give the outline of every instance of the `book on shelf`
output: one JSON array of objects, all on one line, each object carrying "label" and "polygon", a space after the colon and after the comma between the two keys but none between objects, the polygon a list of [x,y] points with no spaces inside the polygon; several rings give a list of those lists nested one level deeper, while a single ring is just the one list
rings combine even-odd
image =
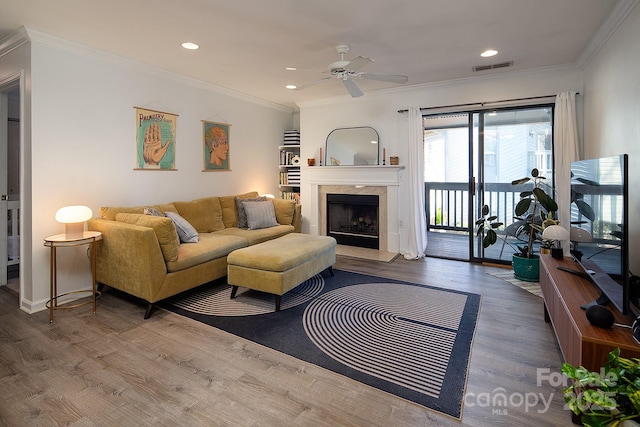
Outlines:
[{"label": "book on shelf", "polygon": [[283,139],[284,145],[299,145],[300,143],[300,132],[297,130],[288,130],[284,132],[284,137]]}]

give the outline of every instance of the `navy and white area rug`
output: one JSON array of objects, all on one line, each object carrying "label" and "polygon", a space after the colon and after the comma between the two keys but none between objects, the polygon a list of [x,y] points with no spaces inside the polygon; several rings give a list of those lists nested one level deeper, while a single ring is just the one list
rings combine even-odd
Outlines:
[{"label": "navy and white area rug", "polygon": [[169,310],[274,349],[451,416],[460,419],[467,378],[469,360],[480,304],[480,295],[403,282],[335,269],[335,276],[331,277],[326,273],[314,276],[282,297],[281,311],[274,313],[274,296],[242,288],[235,299],[230,299],[231,287],[223,281],[213,282],[167,300],[160,305]]}]

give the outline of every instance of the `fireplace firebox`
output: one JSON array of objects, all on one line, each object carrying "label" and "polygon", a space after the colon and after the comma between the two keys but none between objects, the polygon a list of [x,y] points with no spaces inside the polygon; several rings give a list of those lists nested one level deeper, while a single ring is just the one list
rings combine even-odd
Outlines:
[{"label": "fireplace firebox", "polygon": [[379,249],[379,195],[331,194],[327,194],[327,235],[335,238],[338,244],[375,249]]}]

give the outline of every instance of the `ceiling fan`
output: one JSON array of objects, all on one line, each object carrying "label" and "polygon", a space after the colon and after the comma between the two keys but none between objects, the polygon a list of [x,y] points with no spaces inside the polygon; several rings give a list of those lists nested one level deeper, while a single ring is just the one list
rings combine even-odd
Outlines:
[{"label": "ceiling fan", "polygon": [[296,88],[296,90],[302,90],[314,85],[334,78],[340,80],[352,97],[358,97],[363,95],[362,91],[358,86],[354,79],[361,79],[374,80],[399,84],[404,84],[408,82],[408,77],[401,75],[394,75],[370,73],[358,71],[363,67],[373,61],[371,58],[360,56],[351,61],[345,60],[344,57],[349,50],[349,45],[342,44],[335,47],[340,55],[341,59],[330,64],[327,72],[332,75],[306,84]]}]

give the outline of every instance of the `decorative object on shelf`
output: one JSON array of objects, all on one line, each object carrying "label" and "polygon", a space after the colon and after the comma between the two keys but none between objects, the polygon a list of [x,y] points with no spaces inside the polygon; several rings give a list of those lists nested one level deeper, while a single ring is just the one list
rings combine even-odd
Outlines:
[{"label": "decorative object on shelf", "polygon": [[323,164],[323,151],[321,146],[320,148],[319,165],[322,166]]},{"label": "decorative object on shelf", "polygon": [[569,239],[569,231],[563,227],[558,225],[552,225],[545,227],[542,233],[542,238],[545,240],[549,240],[554,242],[554,246],[551,250],[552,257],[559,259],[563,258],[563,251],[561,245],[561,241]]},{"label": "decorative object on shelf", "polygon": [[229,133],[231,124],[210,122],[203,120],[203,151],[204,167],[203,171],[230,171],[230,135]]},{"label": "decorative object on shelf", "polygon": [[307,161],[308,166],[315,166],[315,158],[308,158]]},{"label": "decorative object on shelf", "polygon": [[134,107],[136,116],[136,148],[137,158],[135,170],[175,170],[176,123],[178,115],[139,107]]},{"label": "decorative object on shelf", "polygon": [[570,236],[569,240],[572,242],[573,246],[571,250],[571,254],[579,261],[580,261],[582,257],[582,253],[579,249],[579,243],[584,242],[590,242],[593,240],[592,235],[588,231],[578,227],[570,227]]},{"label": "decorative object on shelf", "polygon": [[85,222],[92,218],[92,212],[90,208],[86,206],[67,206],[62,208],[61,208],[56,212],[55,217],[56,221],[65,224],[65,232],[64,234],[66,239],[72,239],[81,238],[83,235]]},{"label": "decorative object on shelf", "polygon": [[291,159],[291,165],[295,165],[296,166],[300,164],[300,157],[298,155],[294,155]]},{"label": "decorative object on shelf", "polygon": [[390,156],[390,165],[399,165],[399,157],[395,156]]},{"label": "decorative object on shelf", "polygon": [[299,145],[300,143],[300,134],[299,130],[287,130],[285,131],[284,132],[284,137],[283,139],[284,145]]},{"label": "decorative object on shelf", "polygon": [[382,165],[385,165],[386,163],[386,149],[384,146],[383,148]]}]

